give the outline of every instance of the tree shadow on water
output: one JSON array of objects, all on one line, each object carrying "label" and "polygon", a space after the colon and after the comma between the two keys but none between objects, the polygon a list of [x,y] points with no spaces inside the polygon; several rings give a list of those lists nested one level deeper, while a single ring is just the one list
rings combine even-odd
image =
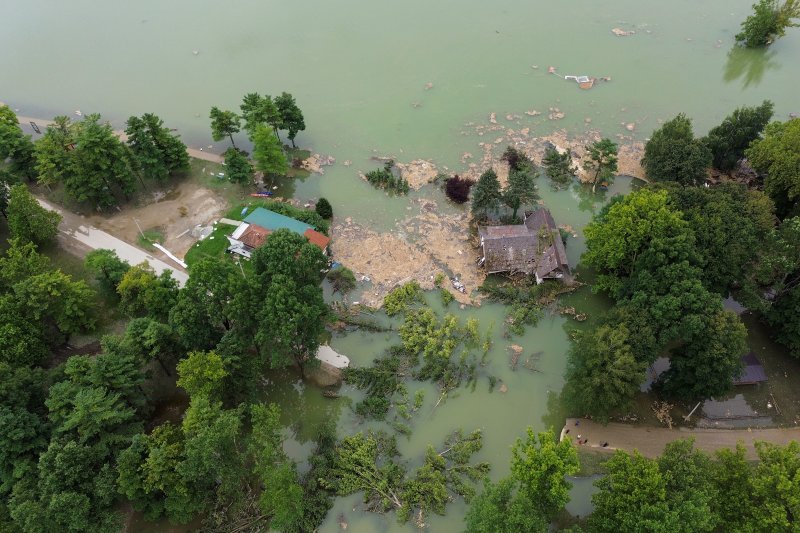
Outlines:
[{"label": "tree shadow on water", "polygon": [[773,59],[777,51],[766,48],[764,49],[750,49],[739,46],[734,46],[728,53],[723,76],[725,82],[729,83],[737,80],[741,78],[742,82],[742,88],[747,88],[753,85],[758,85],[767,71],[777,69],[781,66]]}]

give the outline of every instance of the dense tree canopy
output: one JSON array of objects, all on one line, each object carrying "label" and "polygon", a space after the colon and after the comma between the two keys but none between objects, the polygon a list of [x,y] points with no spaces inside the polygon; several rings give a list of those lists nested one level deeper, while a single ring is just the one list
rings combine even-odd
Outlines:
[{"label": "dense tree canopy", "polygon": [[127,142],[136,164],[146,177],[159,181],[165,180],[173,173],[189,170],[189,160],[185,145],[178,137],[174,136],[159,117],[151,113],[145,113],[141,118],[132,116],[128,119],[126,128]]},{"label": "dense tree canopy", "polygon": [[626,324],[615,324],[611,323],[602,325],[592,331],[581,334],[578,341],[571,348],[566,376],[567,381],[563,393],[566,403],[575,414],[590,414],[596,419],[602,422],[607,422],[611,413],[620,411],[630,406],[640,386],[645,380],[646,363],[636,358],[630,343],[630,333]]},{"label": "dense tree canopy", "polygon": [[703,141],[712,153],[712,163],[714,168],[724,171],[733,170],[744,156],[745,151],[755,139],[758,139],[764,129],[769,122],[773,114],[774,105],[771,101],[766,100],[756,107],[744,107],[738,108],[730,115],[723,120],[721,124],[711,129]]},{"label": "dense tree canopy", "polygon": [[120,203],[117,194],[122,193],[126,198],[135,190],[135,180],[130,151],[119,139],[108,123],[101,123],[100,114],[86,115],[82,121],[73,123],[65,116],[56,117],[43,136],[35,145],[39,184],[50,186],[62,183],[70,196],[80,202],[87,202],[100,208],[106,208]]},{"label": "dense tree canopy", "polygon": [[781,218],[798,214],[798,202],[800,202],[800,120],[795,119],[784,122],[774,122],[768,125],[762,139],[756,139],[745,152],[749,162],[759,173],[765,176],[764,183],[764,188],[766,192],[775,203],[777,213]]},{"label": "dense tree canopy", "polygon": [[664,123],[660,128],[654,131],[650,139],[645,146],[645,152],[641,162],[649,179],[655,181],[674,181],[683,185],[697,185],[703,183],[707,174],[707,169],[712,165],[712,154],[708,147],[699,139],[695,139],[690,120],[684,114],[680,114],[673,119]]},{"label": "dense tree canopy", "polygon": [[569,500],[570,483],[564,478],[578,471],[578,456],[569,439],[557,442],[552,430],[536,434],[528,427],[526,440],[518,439],[513,447],[510,476],[497,483],[486,482],[482,493],[473,501],[465,518],[467,533],[533,533],[547,530],[550,522]]},{"label": "dense tree canopy", "polygon": [[517,213],[520,207],[532,204],[538,197],[533,174],[528,171],[515,171],[510,172],[508,179],[508,186],[502,191],[502,199],[505,205],[512,209],[512,219],[517,221]]},{"label": "dense tree canopy", "polygon": [[254,145],[252,154],[256,169],[262,171],[266,175],[285,175],[288,170],[288,161],[277,135],[265,125],[259,125],[255,129],[251,137]]},{"label": "dense tree canopy", "polygon": [[12,238],[17,238],[24,242],[32,242],[38,245],[50,243],[58,233],[58,226],[62,217],[58,213],[42,207],[24,185],[18,184],[11,187],[8,197],[7,217],[9,228]]},{"label": "dense tree canopy", "polygon": [[278,129],[282,124],[282,116],[272,97],[268,95],[262,96],[257,93],[248,93],[243,98],[242,104],[240,106],[241,112],[241,116],[244,121],[244,129],[252,136],[259,125],[267,125],[272,128],[277,136]]},{"label": "dense tree canopy", "polygon": [[17,117],[12,109],[0,103],[0,163],[8,159],[10,163],[9,172],[13,176],[31,179],[35,177],[35,168],[36,162],[34,152],[34,146],[30,136],[25,135],[19,125]]}]

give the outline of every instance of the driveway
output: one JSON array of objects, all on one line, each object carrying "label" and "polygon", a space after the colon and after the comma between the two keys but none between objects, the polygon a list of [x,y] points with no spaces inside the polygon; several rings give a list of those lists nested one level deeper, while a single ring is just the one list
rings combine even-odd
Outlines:
[{"label": "driveway", "polygon": [[38,197],[37,202],[47,209],[58,213],[63,217],[59,227],[59,242],[63,248],[76,255],[83,257],[90,251],[96,249],[110,249],[115,251],[119,257],[133,265],[139,264],[145,261],[159,274],[166,270],[171,271],[173,276],[182,288],[188,279],[188,274],[177,265],[173,266],[161,260],[154,257],[147,252],[94,227],[87,225],[81,217],[52,205]]}]

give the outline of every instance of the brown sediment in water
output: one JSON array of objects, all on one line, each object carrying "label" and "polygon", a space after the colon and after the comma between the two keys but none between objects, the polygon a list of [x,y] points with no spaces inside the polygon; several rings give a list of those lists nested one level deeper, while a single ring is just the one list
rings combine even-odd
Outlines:
[{"label": "brown sediment in water", "polygon": [[[445,215],[439,212],[436,202],[429,198],[420,198],[412,201],[419,205],[419,213],[400,222],[395,230],[383,233],[372,231],[348,218],[332,228],[334,258],[355,272],[358,280],[370,280],[361,298],[363,304],[373,307],[381,307],[384,296],[395,287],[415,279],[424,289],[432,289],[436,273],[443,272],[449,277],[457,277],[466,289],[466,294],[456,291],[450,282],[443,284],[461,304],[477,304],[481,301],[477,289],[486,277],[484,270],[477,265],[480,253],[477,239],[470,233],[469,214]],[[591,131],[571,137],[563,129],[540,137],[531,136],[530,128],[511,129],[498,123],[466,124],[464,134],[490,135],[492,140],[479,142],[480,154],[464,153],[461,161],[468,166],[459,175],[476,180],[485,171],[493,167],[502,186],[507,184],[509,165],[500,159],[507,145],[515,146],[540,166],[547,147],[553,146],[561,152],[569,152],[579,169],[578,178],[587,182],[589,177],[579,163],[586,157],[588,145],[602,138],[599,132]],[[639,162],[643,154],[643,144],[619,135],[618,174],[644,179],[644,172]],[[409,163],[395,163],[412,188],[419,191],[437,176],[439,169],[431,161],[416,160]]]}]

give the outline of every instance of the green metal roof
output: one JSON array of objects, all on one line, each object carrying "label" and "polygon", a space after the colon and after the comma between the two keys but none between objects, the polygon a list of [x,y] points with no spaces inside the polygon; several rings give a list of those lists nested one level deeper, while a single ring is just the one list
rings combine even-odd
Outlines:
[{"label": "green metal roof", "polygon": [[313,229],[313,227],[300,221],[274,212],[260,207],[258,207],[244,219],[245,222],[257,225],[272,231],[280,229],[288,229],[298,234],[303,235],[307,229]]}]

